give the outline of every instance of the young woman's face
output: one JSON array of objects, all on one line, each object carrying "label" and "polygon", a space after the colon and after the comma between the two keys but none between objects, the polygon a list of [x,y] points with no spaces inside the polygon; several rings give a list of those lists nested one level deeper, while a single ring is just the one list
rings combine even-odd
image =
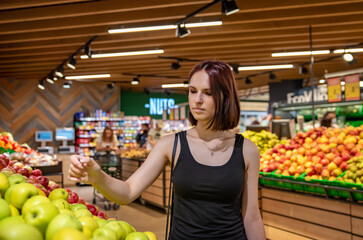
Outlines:
[{"label": "young woman's face", "polygon": [[112,132],[109,130],[105,130],[105,137],[110,138],[112,136]]},{"label": "young woman's face", "polygon": [[208,76],[206,72],[202,70],[197,72],[191,77],[189,85],[189,96],[188,94],[190,110],[194,118],[199,122],[207,122],[214,116],[215,112],[215,106],[213,98],[211,94],[210,85],[210,81]]}]

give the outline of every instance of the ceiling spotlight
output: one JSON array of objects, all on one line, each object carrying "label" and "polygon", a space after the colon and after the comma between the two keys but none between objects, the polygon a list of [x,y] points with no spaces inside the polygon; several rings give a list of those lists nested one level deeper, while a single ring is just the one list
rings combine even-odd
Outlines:
[{"label": "ceiling spotlight", "polygon": [[246,77],[245,82],[246,85],[252,84],[252,81],[248,78],[250,77]]},{"label": "ceiling spotlight", "polygon": [[107,88],[112,89],[114,88],[115,84],[115,82],[113,82],[108,84],[107,83]]},{"label": "ceiling spotlight", "polygon": [[171,69],[173,70],[177,70],[181,67],[180,62],[180,61],[176,62],[173,62],[171,65]]},{"label": "ceiling spotlight", "polygon": [[41,80],[38,84],[38,88],[42,90],[45,90],[44,84],[44,80]]},{"label": "ceiling spotlight", "polygon": [[49,84],[54,84],[54,81],[52,76],[50,75],[49,74],[46,78],[47,82],[51,83]]},{"label": "ceiling spotlight", "polygon": [[301,65],[299,68],[299,73],[300,75],[305,74],[303,75],[308,74],[309,71],[308,70],[304,65]]},{"label": "ceiling spotlight", "polygon": [[352,62],[354,59],[353,55],[349,53],[346,53],[343,55],[343,59],[347,62]]},{"label": "ceiling spotlight", "polygon": [[276,76],[273,72],[270,72],[269,75],[269,79],[272,80],[276,80],[277,77]]},{"label": "ceiling spotlight", "polygon": [[325,79],[320,79],[319,82],[321,84],[325,83]]},{"label": "ceiling spotlight", "polygon": [[222,0],[222,13],[226,15],[230,15],[239,11],[239,9],[235,1],[233,0],[227,1],[229,0]]},{"label": "ceiling spotlight", "polygon": [[61,78],[64,76],[64,71],[63,66],[60,66],[56,69],[55,74],[56,75]]},{"label": "ceiling spotlight", "polygon": [[92,52],[91,47],[87,44],[86,46],[85,44],[84,50],[85,54],[88,58],[92,58]]},{"label": "ceiling spotlight", "polygon": [[133,80],[131,82],[132,85],[138,85],[139,83],[139,77],[137,77],[133,78]]},{"label": "ceiling spotlight", "polygon": [[70,81],[66,81],[65,83],[64,81],[63,88],[65,88],[69,89],[71,86],[72,82]]},{"label": "ceiling spotlight", "polygon": [[72,69],[76,69],[76,59],[74,55],[72,55],[72,56],[68,63],[67,64],[68,67]]},{"label": "ceiling spotlight", "polygon": [[184,26],[178,25],[176,32],[176,36],[180,38],[186,37],[187,36],[191,33],[190,30],[187,29],[184,24],[182,25]]}]

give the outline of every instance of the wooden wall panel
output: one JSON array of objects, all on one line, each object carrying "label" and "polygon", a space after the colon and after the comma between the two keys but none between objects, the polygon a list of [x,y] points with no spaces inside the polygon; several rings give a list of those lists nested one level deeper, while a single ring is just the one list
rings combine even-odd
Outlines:
[{"label": "wooden wall panel", "polygon": [[[73,117],[74,113],[82,111],[88,111],[92,112],[96,109],[99,109],[115,111],[119,110],[119,88],[109,89],[104,85],[83,84],[75,81],[70,89],[64,89],[62,86],[63,82],[59,81],[52,85],[46,83],[46,89],[43,91],[37,87],[38,81],[23,81],[0,78],[0,132],[5,131],[11,132],[16,140],[20,143],[27,143],[33,148],[39,145],[34,140],[35,130],[49,130],[53,131],[58,127],[69,127],[73,126]],[[53,145],[59,144],[54,141]]]}]

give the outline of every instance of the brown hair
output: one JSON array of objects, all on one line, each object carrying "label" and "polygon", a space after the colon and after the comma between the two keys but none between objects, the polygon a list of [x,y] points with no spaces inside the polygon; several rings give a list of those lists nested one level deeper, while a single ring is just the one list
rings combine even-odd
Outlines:
[{"label": "brown hair", "polygon": [[113,142],[113,131],[111,127],[107,126],[106,126],[103,131],[102,136],[102,140],[105,142],[107,140],[105,134],[106,130],[110,130],[111,132],[111,137],[110,141]]},{"label": "brown hair", "polygon": [[[235,128],[238,124],[240,117],[240,107],[236,83],[233,72],[227,64],[219,61],[204,61],[195,66],[190,73],[189,78],[189,83],[191,78],[195,73],[203,70],[209,77],[211,92],[214,101],[215,107],[215,113],[209,124],[208,129],[210,128],[215,131],[222,130],[227,130]],[[189,120],[192,125],[197,125],[197,120],[193,116],[189,108],[188,116]]]}]

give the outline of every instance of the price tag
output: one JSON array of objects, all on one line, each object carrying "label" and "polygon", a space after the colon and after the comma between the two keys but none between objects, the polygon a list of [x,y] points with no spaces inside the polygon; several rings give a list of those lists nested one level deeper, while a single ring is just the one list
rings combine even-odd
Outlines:
[{"label": "price tag", "polygon": [[360,91],[359,74],[355,74],[357,75],[353,75],[345,76],[345,101],[349,101],[360,100]]},{"label": "price tag", "polygon": [[342,101],[341,81],[340,77],[336,77],[338,78],[333,78],[327,79],[328,91],[328,102],[338,102]]}]

